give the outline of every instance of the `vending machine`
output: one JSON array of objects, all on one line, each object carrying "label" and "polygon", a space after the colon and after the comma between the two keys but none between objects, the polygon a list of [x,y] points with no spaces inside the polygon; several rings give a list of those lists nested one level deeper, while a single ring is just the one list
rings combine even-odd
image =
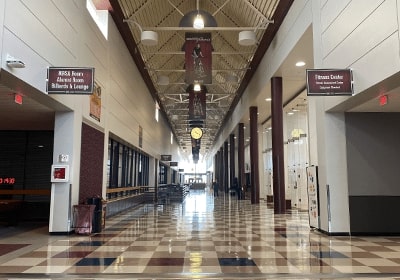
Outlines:
[{"label": "vending machine", "polygon": [[306,168],[307,176],[307,185],[308,201],[309,217],[309,221],[310,227],[319,229],[320,228],[320,224],[319,201],[319,195],[318,172],[318,167],[316,166],[310,166]]}]

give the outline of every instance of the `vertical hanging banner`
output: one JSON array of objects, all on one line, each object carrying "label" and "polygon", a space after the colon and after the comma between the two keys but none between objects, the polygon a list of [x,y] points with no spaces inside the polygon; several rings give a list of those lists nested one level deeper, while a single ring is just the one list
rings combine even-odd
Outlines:
[{"label": "vertical hanging banner", "polygon": [[101,112],[101,88],[95,81],[94,85],[94,89],[93,93],[90,97],[90,116],[96,120],[100,122]]},{"label": "vertical hanging banner", "polygon": [[211,37],[211,33],[186,33],[185,36],[185,79],[186,83],[191,84],[195,83],[206,84],[212,84],[212,54]]},{"label": "vertical hanging banner", "polygon": [[189,120],[204,120],[206,117],[206,90],[205,86],[201,86],[201,90],[198,92],[194,91],[193,86],[194,85],[192,85],[187,88],[187,93],[189,93]]},{"label": "vertical hanging banner", "polygon": [[143,129],[139,124],[139,148],[143,148]]}]

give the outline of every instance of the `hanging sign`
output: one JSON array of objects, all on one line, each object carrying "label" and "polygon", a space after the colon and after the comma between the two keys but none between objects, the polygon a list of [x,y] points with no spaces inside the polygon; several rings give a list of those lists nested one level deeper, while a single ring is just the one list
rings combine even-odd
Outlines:
[{"label": "hanging sign", "polygon": [[212,84],[212,54],[211,37],[211,33],[185,33],[185,80],[187,84],[199,83],[202,84]]},{"label": "hanging sign", "polygon": [[193,86],[189,86],[187,89],[187,93],[189,93],[189,114],[188,119],[191,120],[202,120],[206,119],[206,87],[202,86],[200,91],[198,92],[194,91]]},{"label": "hanging sign", "polygon": [[161,155],[161,161],[171,161],[172,159],[172,155]]},{"label": "hanging sign", "polygon": [[83,68],[61,67],[49,67],[47,73],[47,84],[46,89],[49,94],[86,94],[90,95],[93,94],[94,86],[94,68]]},{"label": "hanging sign", "polygon": [[334,69],[307,69],[307,96],[330,96],[349,95],[353,95],[353,80],[352,73],[351,69],[336,70]]},{"label": "hanging sign", "polygon": [[96,83],[94,83],[94,89],[93,93],[90,97],[90,113],[89,115],[96,120],[100,122],[101,112],[101,87]]}]

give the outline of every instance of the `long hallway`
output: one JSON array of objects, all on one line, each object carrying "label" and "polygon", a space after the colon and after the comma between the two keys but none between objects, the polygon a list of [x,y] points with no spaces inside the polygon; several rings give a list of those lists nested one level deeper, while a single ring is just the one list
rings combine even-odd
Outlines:
[{"label": "long hallway", "polygon": [[104,231],[90,236],[73,234],[66,236],[49,235],[47,226],[18,233],[16,229],[4,229],[0,237],[0,279],[26,278],[33,279],[56,279],[60,278],[77,279],[227,279],[393,279],[400,279],[400,237],[351,237],[327,236],[308,227],[308,213],[293,210],[284,215],[274,215],[272,207],[263,202],[253,206],[249,200],[235,200],[237,198],[221,195],[215,199],[209,191],[192,190],[183,203],[168,202],[164,204],[141,206],[108,219]]}]

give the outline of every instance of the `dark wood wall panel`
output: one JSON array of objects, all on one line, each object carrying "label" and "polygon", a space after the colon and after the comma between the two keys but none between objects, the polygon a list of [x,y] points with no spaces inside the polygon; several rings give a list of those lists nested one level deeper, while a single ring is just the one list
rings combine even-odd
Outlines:
[{"label": "dark wood wall panel", "polygon": [[82,127],[81,159],[80,179],[79,202],[86,202],[88,198],[102,196],[103,163],[104,153],[104,133],[101,132],[90,126],[83,124]]}]

